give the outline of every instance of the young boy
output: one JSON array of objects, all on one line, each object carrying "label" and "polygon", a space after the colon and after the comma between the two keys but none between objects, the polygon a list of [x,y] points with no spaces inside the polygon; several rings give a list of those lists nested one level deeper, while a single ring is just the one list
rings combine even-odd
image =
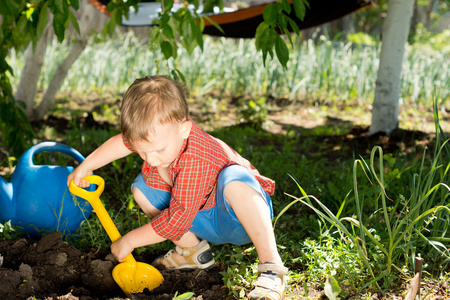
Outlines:
[{"label": "young boy", "polygon": [[153,265],[170,269],[209,269],[215,264],[208,242],[242,244],[253,242],[257,252],[259,261],[258,270],[260,274],[248,299],[281,299],[284,288],[284,276],[288,270],[284,267],[278,252],[271,221],[273,214],[271,199],[275,186],[274,181],[263,176],[245,159],[223,142],[202,131],[190,118],[184,86],[163,76],[149,76],[136,80],[129,88],[124,96],[121,111],[121,133],[108,140],[86,158],[68,177],[68,185],[72,179],[76,185],[83,188],[91,185],[84,178],[100,167],[135,152],[144,160],[141,171],[132,185],[132,192],[135,200],[151,222],[129,232],[111,245],[112,253],[120,262],[137,247],[158,243],[169,239],[177,246],[165,255],[156,259]]}]

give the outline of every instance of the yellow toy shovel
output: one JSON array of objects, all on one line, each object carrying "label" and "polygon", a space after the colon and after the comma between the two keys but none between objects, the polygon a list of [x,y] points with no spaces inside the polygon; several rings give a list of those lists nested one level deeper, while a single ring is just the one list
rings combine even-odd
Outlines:
[{"label": "yellow toy shovel", "polygon": [[[161,285],[164,280],[163,276],[157,269],[150,265],[145,263],[137,262],[131,254],[124,258],[124,262],[118,264],[113,270],[112,275],[114,279],[126,295],[143,292],[145,288],[152,290]],[[112,242],[118,240],[121,236],[119,232],[108,214],[101,201],[100,196],[104,189],[105,184],[102,177],[93,175],[84,178],[92,184],[96,184],[97,188],[94,192],[87,191],[75,185],[72,180],[69,187],[70,192],[86,200],[91,204]]]}]

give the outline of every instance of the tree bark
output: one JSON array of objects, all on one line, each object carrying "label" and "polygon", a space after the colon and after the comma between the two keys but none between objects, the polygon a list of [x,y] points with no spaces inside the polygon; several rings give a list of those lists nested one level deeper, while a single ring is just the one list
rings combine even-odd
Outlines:
[{"label": "tree bark", "polygon": [[413,14],[411,28],[415,28],[417,25],[421,23],[426,29],[431,30],[432,30],[433,25],[431,17],[432,12],[435,5],[435,0],[429,0],[425,3],[417,3],[415,4]]},{"label": "tree bark", "polygon": [[41,38],[38,41],[34,49],[32,43],[29,44],[26,51],[26,58],[25,63],[15,95],[16,100],[22,101],[26,104],[25,113],[30,119],[34,109],[34,101],[36,93],[38,81],[40,76],[49,37],[51,35],[52,25],[52,20],[50,17]]},{"label": "tree bark", "polygon": [[99,26],[102,26],[101,22],[105,20],[105,19],[95,7],[89,3],[85,2],[79,19],[80,33],[79,38],[74,42],[71,50],[67,57],[61,62],[51,80],[42,100],[34,111],[33,116],[35,119],[40,120],[46,115],[70,68],[84,50],[87,44],[91,30],[94,29],[98,30]]},{"label": "tree bark", "polygon": [[411,18],[413,14],[414,0],[390,0],[388,5],[387,16],[383,24],[382,42],[379,67],[376,83],[375,94],[372,111],[372,122],[369,130],[369,134],[382,133],[389,136],[398,126],[399,101],[401,82],[401,73],[405,44],[407,41],[410,25]]},{"label": "tree bark", "polygon": [[355,18],[354,14],[349,14],[341,18],[342,28],[343,33],[346,35],[350,34],[355,32],[355,28],[354,24],[355,22]]}]

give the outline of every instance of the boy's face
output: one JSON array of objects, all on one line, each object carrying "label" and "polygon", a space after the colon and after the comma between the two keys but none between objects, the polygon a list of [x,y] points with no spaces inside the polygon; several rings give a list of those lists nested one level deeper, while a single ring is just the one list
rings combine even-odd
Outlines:
[{"label": "boy's face", "polygon": [[135,149],[144,161],[155,167],[167,168],[175,160],[179,153],[183,144],[183,140],[187,138],[189,135],[192,124],[190,121],[164,124],[156,124],[154,127],[154,132],[149,132],[148,141],[142,140],[143,141],[138,141],[133,144]]}]

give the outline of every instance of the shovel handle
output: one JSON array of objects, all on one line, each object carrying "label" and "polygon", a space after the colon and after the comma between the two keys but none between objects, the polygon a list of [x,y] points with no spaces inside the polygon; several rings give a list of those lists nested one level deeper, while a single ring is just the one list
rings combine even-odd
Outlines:
[{"label": "shovel handle", "polygon": [[[91,175],[83,178],[93,184],[97,184],[97,189],[93,191],[88,191],[75,185],[72,179],[69,186],[69,191],[75,195],[88,201],[92,206],[102,224],[106,231],[112,242],[114,242],[120,238],[121,236],[114,223],[109,215],[106,210],[100,199],[100,195],[101,195],[104,189],[105,183],[103,178],[99,176],[95,175]],[[124,262],[130,263],[135,262],[135,260],[131,253],[128,256],[124,258]]]}]

